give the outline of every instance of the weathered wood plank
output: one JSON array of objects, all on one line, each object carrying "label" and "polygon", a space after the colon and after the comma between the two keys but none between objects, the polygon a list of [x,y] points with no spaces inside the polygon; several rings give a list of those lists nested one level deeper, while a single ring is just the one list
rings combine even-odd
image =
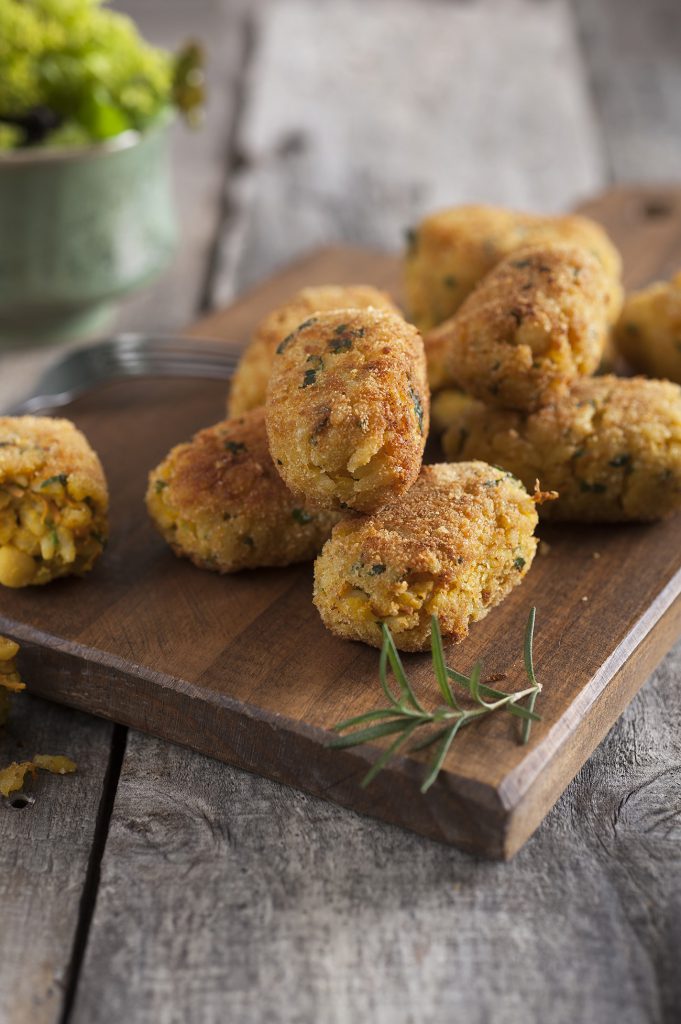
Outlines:
[{"label": "weathered wood plank", "polygon": [[60,778],[42,774],[24,788],[32,802],[22,808],[0,797],[0,1020],[5,1024],[55,1024],[60,1021],[65,990],[69,981],[69,971],[103,787],[110,756],[113,726],[24,695],[16,697],[8,726],[0,732],[0,766],[32,757],[35,753],[71,755],[79,767],[76,774]]},{"label": "weathered wood plank", "polygon": [[[681,656],[676,650],[589,762],[526,849],[508,866],[485,864],[291,791],[133,734],[104,865],[104,878],[74,1019],[82,1024],[119,1018],[136,1022],[224,1021],[449,1021],[462,1014],[472,1023],[593,1020],[632,1023],[671,1020],[681,999],[672,953],[679,945],[679,711],[676,682]],[[296,252],[333,237],[396,246],[401,226],[432,204],[478,198],[557,208],[599,184],[605,170],[564,5],[528,4],[520,18],[516,4],[501,33],[465,35],[465,46],[439,44],[446,19],[482,19],[490,4],[420,6],[420,18],[380,5],[358,5],[352,25],[314,5],[287,5],[266,25],[242,145],[248,162],[230,188],[235,210],[222,243],[222,272],[215,294],[218,301]],[[537,34],[539,22],[558,24],[547,65],[574,69],[574,79],[558,90],[536,75],[522,102],[548,133],[547,148],[519,154],[516,107],[505,108],[505,125],[495,116],[499,93],[514,88],[511,66],[535,67],[542,41],[526,51],[514,40],[520,31]],[[584,117],[556,117],[567,129],[559,152],[545,123],[565,89]],[[401,71],[375,99],[391,51]],[[426,62],[416,59],[430,24],[434,41]],[[368,132],[381,119],[385,126],[378,135]],[[344,97],[358,96],[349,113]]]},{"label": "weathered wood plank", "polygon": [[681,43],[681,7],[677,0],[648,0],[644,2],[613,0],[573,0],[576,11],[601,131],[613,175],[617,180],[671,182],[678,180],[681,173],[681,62],[679,58]]},{"label": "weathered wood plank", "polygon": [[674,962],[681,938],[681,863],[678,856],[681,817],[680,732],[677,681],[681,651],[669,658],[524,850],[508,865],[492,865],[338,809],[326,803],[132,733],[118,792],[91,937],[72,1024],[105,1024],[114,1019],[136,1024],[177,1024],[198,1018],[207,1024],[236,1019],[242,1024],[372,1020],[378,1024],[504,1020],[505,1024],[670,1021],[681,997],[681,987]]},{"label": "weathered wood plank", "polygon": [[356,0],[340,0],[327,4],[311,0],[285,0],[259,20],[252,88],[237,144],[244,160],[241,173],[230,183],[234,210],[223,238],[221,268],[215,291],[216,304],[226,304],[236,291],[308,248],[342,240],[394,249],[401,244],[404,227],[431,207],[467,201],[490,201],[540,209],[567,207],[602,184],[605,170],[569,8],[563,0],[483,0],[467,4],[401,1],[371,4]]},{"label": "weathered wood plank", "polygon": [[[112,726],[38,701],[17,701],[11,736],[0,735],[0,760],[5,761],[39,752],[67,752],[79,764],[79,774],[64,780],[42,778],[35,783],[36,802],[22,811],[0,801],[0,1020],[5,1024],[51,1024],[61,1019],[73,961],[74,942],[85,938],[88,908],[81,905],[84,891],[86,900],[95,896],[86,890],[86,879],[92,856],[104,778],[111,755]],[[182,241],[173,263],[152,289],[126,303],[117,320],[117,329],[178,329],[196,313],[201,302],[219,216],[235,85],[241,73],[240,63],[245,39],[241,6],[226,2],[203,2],[188,19],[186,4],[172,0],[129,0],[116,6],[134,15],[152,40],[173,47],[190,34],[204,39],[212,56],[208,66],[209,101],[204,129],[194,135],[179,125],[175,132],[172,152]],[[55,347],[1,353],[0,408],[24,395],[42,368],[57,356]]]}]

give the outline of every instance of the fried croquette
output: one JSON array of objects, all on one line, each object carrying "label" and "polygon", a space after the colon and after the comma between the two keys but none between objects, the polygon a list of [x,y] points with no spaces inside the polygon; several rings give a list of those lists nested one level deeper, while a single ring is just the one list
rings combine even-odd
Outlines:
[{"label": "fried croquette", "polygon": [[578,215],[544,216],[481,205],[467,205],[432,213],[407,234],[405,284],[410,318],[424,334],[453,315],[481,279],[500,261],[521,248],[554,244],[570,244],[587,249],[599,260],[609,280],[609,320],[614,323],[619,313],[622,300],[620,255],[602,227],[588,218]]},{"label": "fried croquette", "polygon": [[0,635],[0,726],[4,725],[8,717],[10,706],[10,695],[25,689],[25,685],[22,681],[16,667],[16,657],[19,651],[19,644],[6,637]]},{"label": "fried croquette", "polygon": [[368,285],[324,285],[305,288],[294,295],[287,303],[271,312],[257,327],[250,343],[243,353],[232,380],[228,405],[228,414],[233,417],[265,404],[268,382],[278,345],[305,320],[317,312],[341,309],[354,309],[375,308],[395,312],[399,312],[388,294]]},{"label": "fried croquette", "polygon": [[0,585],[14,588],[46,583],[58,577],[83,574],[90,570],[104,548],[108,534],[108,496],[106,482],[100,461],[84,436],[70,421],[45,417],[0,417]]},{"label": "fried croquette", "polygon": [[256,409],[239,418],[224,421],[197,433],[191,442],[177,445],[150,475],[146,499],[148,511],[159,531],[177,555],[187,557],[198,567],[228,573],[248,568],[282,566],[315,558],[339,516],[333,512],[312,510],[290,494],[273,465],[268,449],[263,409]]},{"label": "fried croquette", "polygon": [[681,387],[665,381],[607,376],[580,380],[573,385],[568,394],[531,415],[492,409],[473,399],[462,399],[458,410],[450,406],[451,422],[442,442],[447,457],[453,460],[479,458],[504,467],[530,486],[539,478],[542,487],[559,492],[558,500],[540,509],[542,518],[591,522],[650,521],[660,519],[681,508]]},{"label": "fried croquette", "polygon": [[416,329],[396,314],[369,309],[323,313],[308,319],[278,347],[267,396],[266,419],[270,450],[282,477],[291,490],[317,507],[349,508],[368,513],[404,493],[418,476],[429,426],[429,397],[422,340]]},{"label": "fried croquette", "polygon": [[668,282],[657,282],[642,290],[627,296],[615,333],[616,346],[633,369],[654,377],[665,378],[681,384],[681,271]]},{"label": "fried croquette", "polygon": [[533,534],[538,520],[534,500],[511,474],[478,461],[424,466],[417,481],[402,500],[392,502],[373,515],[350,517],[339,522],[315,563],[314,602],[326,627],[341,638],[359,640],[380,648],[382,640],[381,623],[388,625],[398,648],[409,652],[428,649],[432,614],[437,615],[443,636],[458,642],[467,636],[470,623],[480,620],[520,582],[531,566],[537,542]]},{"label": "fried croquette", "polygon": [[607,280],[598,261],[583,249],[565,246],[551,246],[521,250],[497,265],[480,283],[463,304],[457,313],[433,332],[446,339],[451,376],[462,389],[492,405],[530,412],[545,404],[576,377],[594,372],[599,364],[608,334],[606,294]]}]

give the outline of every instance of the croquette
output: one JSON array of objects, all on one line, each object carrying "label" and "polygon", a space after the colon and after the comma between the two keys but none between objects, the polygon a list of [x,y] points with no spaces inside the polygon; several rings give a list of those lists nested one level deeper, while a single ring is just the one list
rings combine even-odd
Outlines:
[{"label": "croquette", "polygon": [[381,622],[389,626],[397,647],[408,652],[428,649],[432,614],[437,615],[443,637],[459,642],[467,636],[470,623],[480,620],[520,582],[533,563],[537,542],[533,534],[538,521],[534,500],[511,474],[478,461],[424,466],[416,482],[403,499],[394,501],[373,515],[355,516],[339,522],[315,563],[314,602],[326,627],[342,638],[362,641],[380,648],[382,641]]},{"label": "croquette", "polygon": [[268,382],[278,345],[305,320],[317,312],[349,308],[355,309],[374,308],[395,312],[399,312],[386,292],[367,285],[324,285],[304,288],[293,296],[287,303],[271,312],[257,327],[250,343],[243,353],[232,380],[228,404],[228,415],[233,417],[265,404]]},{"label": "croquette", "polygon": [[6,722],[10,707],[10,695],[25,689],[25,685],[22,681],[16,667],[16,657],[19,651],[19,644],[6,637],[0,635],[0,727]]},{"label": "croquette", "polygon": [[607,310],[607,279],[599,262],[584,249],[556,245],[521,250],[499,263],[478,285],[455,314],[434,332],[446,340],[451,377],[462,389],[492,405],[531,412],[546,403],[576,377],[593,373],[599,365],[608,333]]},{"label": "croquette", "polygon": [[370,309],[322,313],[308,319],[278,346],[267,397],[266,420],[271,454],[284,481],[293,492],[318,507],[350,508],[368,513],[404,493],[418,476],[429,426],[429,397],[422,340],[416,329],[396,314]]},{"label": "croquette", "polygon": [[106,482],[100,461],[84,436],[70,421],[45,417],[0,417],[0,585],[17,588],[32,584],[44,584],[58,577],[83,574],[90,570],[104,548],[108,534],[108,495]]},{"label": "croquette", "polygon": [[621,257],[602,227],[590,219],[579,215],[548,216],[524,213],[482,205],[466,205],[434,212],[407,233],[405,283],[410,318],[422,332],[428,331],[453,315],[478,282],[501,260],[519,249],[534,245],[570,244],[586,248],[598,259],[610,280],[612,301],[610,312],[611,323],[617,318],[621,305]]},{"label": "croquette", "polygon": [[191,442],[177,445],[150,475],[146,499],[148,510],[157,528],[176,554],[188,558],[198,567],[228,573],[249,568],[286,565],[315,558],[339,516],[334,512],[312,510],[290,494],[273,465],[268,449],[263,408],[200,431]]},{"label": "croquette", "polygon": [[605,376],[578,380],[566,395],[531,415],[492,409],[477,401],[462,397],[458,408],[450,403],[450,425],[442,441],[446,456],[452,460],[480,458],[508,469],[531,487],[537,478],[543,488],[558,491],[558,500],[541,508],[542,518],[591,522],[650,521],[665,517],[681,508],[681,388],[672,382]]},{"label": "croquette", "polygon": [[633,369],[654,377],[665,378],[681,384],[681,271],[668,282],[656,282],[647,288],[627,296],[615,333],[615,338],[618,349]]}]

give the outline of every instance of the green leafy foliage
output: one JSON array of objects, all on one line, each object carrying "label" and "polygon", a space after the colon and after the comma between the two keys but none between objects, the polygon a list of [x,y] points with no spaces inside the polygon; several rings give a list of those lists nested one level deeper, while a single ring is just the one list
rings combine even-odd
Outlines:
[{"label": "green leafy foliage", "polygon": [[143,130],[173,105],[194,120],[203,102],[202,54],[196,43],[189,44],[177,57],[145,42],[130,17],[101,8],[101,0],[0,0],[0,148],[8,149],[35,144],[55,146],[81,145],[104,140],[130,129]]}]

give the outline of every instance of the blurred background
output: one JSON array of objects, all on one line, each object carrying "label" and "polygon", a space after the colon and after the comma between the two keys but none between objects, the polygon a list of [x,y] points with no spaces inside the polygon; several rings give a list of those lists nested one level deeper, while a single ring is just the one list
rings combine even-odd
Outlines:
[{"label": "blurred background", "polygon": [[[227,303],[244,288],[312,247],[343,241],[398,250],[405,228],[433,207],[477,200],[535,210],[563,211],[616,182],[673,182],[681,177],[681,15],[678,0],[120,0],[108,6],[132,17],[149,43],[177,53],[187,40],[196,40],[205,53],[205,116],[199,128],[177,122],[171,130],[174,209],[179,220],[179,241],[169,266],[164,252],[133,277],[156,280],[126,301],[107,329],[180,329],[210,307]],[[14,353],[12,390],[30,382],[46,355],[6,338],[4,352]],[[80,231],[89,218],[80,209],[75,230],[54,225],[49,245],[35,243],[44,252]],[[96,258],[76,239],[78,273],[84,282]],[[136,250],[134,213],[118,249]],[[15,222],[20,200],[7,199],[21,243],[31,233]],[[19,244],[13,243],[1,270],[15,269]],[[21,328],[37,301],[27,301],[13,325]],[[41,221],[56,221],[58,203],[51,202]],[[150,176],[146,204],[163,191],[154,190]],[[37,288],[53,277],[50,270],[37,277]],[[30,272],[36,266],[35,252],[25,256]],[[16,8],[16,0],[3,0],[5,11]],[[71,8],[93,0],[68,0]],[[4,316],[0,286],[0,328]],[[60,334],[68,342],[69,325]]]},{"label": "blurred background", "polygon": [[175,49],[188,34],[204,42],[207,62],[206,124],[195,134],[178,129],[173,161],[183,240],[172,270],[148,297],[130,308],[131,318],[146,316],[145,302],[151,303],[158,326],[175,326],[191,319],[199,307],[228,302],[238,291],[308,248],[339,240],[398,249],[404,228],[432,207],[469,201],[504,203],[535,210],[559,211],[618,181],[673,181],[681,176],[681,12],[678,0],[337,0],[192,0],[127,0],[114,6],[134,16],[150,40]]}]

